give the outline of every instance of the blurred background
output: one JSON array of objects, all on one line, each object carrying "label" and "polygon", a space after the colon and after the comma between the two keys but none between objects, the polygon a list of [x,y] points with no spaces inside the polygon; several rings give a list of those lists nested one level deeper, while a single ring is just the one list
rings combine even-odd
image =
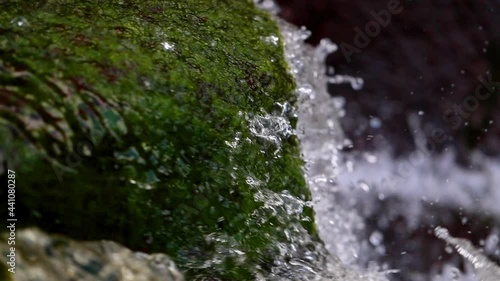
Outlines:
[{"label": "blurred background", "polygon": [[[326,62],[332,73],[362,78],[364,82],[362,90],[355,90],[348,83],[328,85],[331,95],[345,100],[345,115],[340,119],[343,129],[352,143],[343,150],[346,163],[359,166],[358,173],[344,172],[340,179],[354,186],[366,185],[364,191],[357,188],[336,195],[339,204],[360,210],[368,227],[357,234],[370,241],[358,263],[368,266],[371,261],[377,261],[388,269],[395,268],[401,271],[391,275],[391,280],[435,280],[448,264],[466,272],[468,265],[446,245],[434,237],[433,228],[439,225],[448,228],[453,235],[466,238],[479,247],[494,261],[499,262],[500,213],[496,203],[500,202],[500,166],[498,162],[500,151],[500,1],[476,0],[424,0],[416,1],[400,0],[277,0],[280,6],[280,16],[297,26],[304,26],[313,33],[308,42],[316,46],[322,38],[330,38],[340,49],[328,57]],[[378,179],[370,178],[367,174],[396,167],[400,160],[414,156],[420,150],[430,151],[430,156],[389,189]],[[350,204],[349,196],[364,197]],[[381,150],[388,155],[383,163]]]}]

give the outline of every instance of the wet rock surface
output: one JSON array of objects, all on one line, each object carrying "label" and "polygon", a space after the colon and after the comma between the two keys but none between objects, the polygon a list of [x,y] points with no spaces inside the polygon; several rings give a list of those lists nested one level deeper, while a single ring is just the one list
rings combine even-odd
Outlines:
[{"label": "wet rock surface", "polygon": [[[296,119],[290,109],[295,104],[294,83],[285,61],[278,27],[265,11],[260,10],[250,1],[184,1],[75,1],[55,0],[32,2],[1,1],[0,20],[0,154],[2,158],[0,177],[5,183],[7,168],[16,171],[16,215],[20,227],[36,226],[46,231],[84,240],[111,239],[135,251],[167,253],[192,278],[205,276],[235,280],[253,280],[258,273],[270,270],[283,242],[286,246],[297,232],[317,241],[312,208],[303,203],[311,198],[304,179],[298,141],[293,133]],[[283,197],[298,202],[296,209],[288,210]],[[0,197],[6,198],[6,189],[0,189]],[[5,217],[8,209],[1,208],[0,216]],[[265,202],[276,199],[276,204],[271,206]]]},{"label": "wet rock surface", "polygon": [[[36,228],[18,230],[16,240],[16,260],[15,275],[8,272],[6,276],[8,281],[47,281],[51,280],[66,281],[72,280],[89,281],[184,281],[183,277],[169,257],[163,254],[146,254],[138,252],[133,252],[123,246],[111,241],[88,242],[76,241],[63,236],[55,235],[49,235]],[[7,261],[6,257],[10,247],[7,243],[7,235],[2,235],[0,242],[1,261],[4,265]]]}]

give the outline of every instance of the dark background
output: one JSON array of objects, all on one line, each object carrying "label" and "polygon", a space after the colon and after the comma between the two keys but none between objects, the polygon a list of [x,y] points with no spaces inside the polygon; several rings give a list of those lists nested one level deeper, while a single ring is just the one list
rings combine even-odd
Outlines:
[{"label": "dark background", "polygon": [[[364,79],[364,88],[360,91],[353,91],[349,85],[330,85],[329,90],[332,95],[341,96],[347,98],[346,117],[342,119],[343,128],[354,142],[354,149],[373,149],[380,145],[390,144],[396,156],[403,155],[415,148],[408,121],[409,115],[423,111],[423,115],[419,117],[423,131],[429,138],[433,128],[441,128],[453,138],[438,147],[453,146],[460,152],[461,163],[466,162],[470,148],[478,148],[490,155],[497,155],[500,151],[500,112],[498,108],[500,101],[498,90],[464,121],[470,123],[457,129],[450,128],[451,123],[443,120],[443,114],[456,103],[461,104],[468,95],[473,95],[476,88],[480,83],[476,77],[487,77],[487,71],[491,71],[494,81],[500,82],[500,1],[474,0],[434,0],[412,1],[400,0],[402,12],[392,16],[390,23],[379,32],[359,54],[352,54],[350,63],[340,50],[329,56],[326,62],[335,68],[336,73],[358,76]],[[363,30],[368,23],[374,20],[371,11],[387,10],[388,0],[365,1],[357,0],[278,0],[283,18],[299,26],[305,26],[313,32],[309,42],[316,45],[321,38],[327,37],[339,45],[343,42],[354,46],[355,26]],[[378,129],[369,127],[370,116],[382,119],[383,126]],[[372,140],[367,140],[367,134],[378,136]]]}]

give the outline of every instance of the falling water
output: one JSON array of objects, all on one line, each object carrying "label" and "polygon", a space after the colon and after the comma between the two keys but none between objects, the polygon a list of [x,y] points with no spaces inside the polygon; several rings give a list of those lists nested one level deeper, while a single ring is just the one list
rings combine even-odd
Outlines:
[{"label": "falling water", "polygon": [[[259,5],[271,13],[280,26],[282,42],[285,48],[285,56],[297,84],[295,91],[298,99],[298,110],[285,103],[279,103],[284,110],[271,115],[255,116],[249,119],[249,128],[253,135],[278,145],[282,138],[291,133],[297,135],[300,140],[303,157],[306,162],[305,169],[306,180],[313,196],[313,202],[302,202],[292,197],[287,197],[282,194],[262,194],[255,200],[262,200],[268,208],[283,204],[291,206],[287,213],[303,205],[313,204],[315,209],[318,229],[324,244],[310,241],[306,233],[291,237],[291,245],[282,245],[282,256],[292,256],[291,260],[278,261],[273,269],[273,276],[265,276],[262,280],[334,280],[357,281],[386,281],[385,272],[378,272],[376,267],[367,270],[356,267],[354,262],[359,254],[359,243],[355,234],[356,230],[363,227],[361,219],[355,211],[333,207],[333,201],[322,200],[323,194],[335,190],[338,170],[338,152],[340,148],[349,144],[345,139],[339,124],[338,119],[342,112],[343,100],[331,98],[326,89],[327,83],[350,83],[355,90],[361,88],[363,81],[358,78],[336,75],[330,72],[328,76],[323,62],[327,55],[337,50],[337,46],[326,39],[316,49],[303,42],[311,35],[307,29],[299,29],[276,17],[277,8],[272,1],[260,1]],[[292,131],[284,120],[287,112],[299,118],[296,131]],[[303,253],[303,245],[314,243],[315,252]],[[267,42],[272,38],[273,43],[281,37],[272,35],[262,38]],[[297,235],[299,228],[293,227]]]},{"label": "falling water", "polygon": [[[490,260],[481,252],[471,244],[468,240],[452,237],[449,233],[447,229],[440,227],[435,228],[435,233],[438,238],[442,239],[451,245],[455,247],[459,254],[471,262],[475,269],[477,278],[480,281],[496,281],[500,280],[500,268],[494,263]],[[451,280],[464,280],[466,279],[458,279],[461,277],[461,273],[455,272],[455,277],[457,278]]]},{"label": "falling water", "polygon": [[[316,254],[308,253],[309,257],[300,256],[295,246],[304,245],[304,235],[292,241],[295,245],[284,247],[284,252],[297,258],[292,262],[281,261],[274,270],[280,278],[271,280],[313,280],[376,281],[388,280],[387,275],[396,272],[398,268],[388,268],[371,260],[373,251],[380,255],[385,255],[383,234],[375,230],[365,241],[360,234],[368,229],[365,224],[366,214],[351,206],[358,204],[373,204],[373,200],[378,201],[386,199],[386,196],[397,193],[407,193],[406,198],[417,198],[424,197],[422,190],[436,186],[432,181],[428,186],[412,186],[402,189],[397,187],[401,179],[395,178],[393,173],[403,164],[391,160],[388,152],[365,153],[357,160],[350,159],[340,154],[339,150],[352,147],[352,143],[345,137],[340,126],[339,119],[343,117],[345,100],[341,98],[332,98],[326,87],[328,83],[349,83],[354,90],[359,90],[364,86],[361,78],[336,74],[333,68],[326,69],[324,62],[327,55],[337,50],[337,46],[326,38],[315,48],[303,42],[310,36],[310,32],[304,28],[297,28],[276,17],[279,9],[271,0],[255,1],[262,8],[270,12],[280,27],[286,58],[297,83],[298,108],[286,109],[298,117],[297,130],[292,132],[283,122],[284,112],[270,116],[256,117],[262,127],[252,127],[256,136],[271,138],[271,142],[277,143],[283,134],[296,134],[301,142],[302,155],[305,161],[305,176],[313,197],[316,223],[323,244],[316,246]],[[477,271],[477,275],[472,271],[461,272],[450,264],[445,264],[441,272],[434,277],[433,281],[457,280],[464,281],[487,281],[500,280],[499,267],[492,262],[482,262],[478,265],[477,260],[486,261],[485,257],[472,247],[468,241],[443,235],[441,231],[439,237],[456,247],[459,253],[472,262]],[[419,166],[431,169],[450,161],[449,154],[445,154],[438,159],[427,157]],[[453,199],[456,189],[444,188],[436,202],[447,199],[462,205],[467,198],[465,194],[460,200]],[[400,209],[410,221],[418,225],[418,220],[412,217],[420,214],[421,210],[414,204]],[[275,44],[280,37],[273,35],[262,39]],[[274,195],[262,195],[260,200],[275,202]],[[382,122],[374,117],[370,122],[370,126],[380,127]],[[409,177],[421,177],[420,168],[409,167],[419,171],[411,173]],[[307,205],[311,202],[289,202],[283,204]],[[281,279],[284,271],[288,272],[285,279]],[[344,204],[338,204],[339,200],[348,202]],[[265,126],[273,119],[272,126]],[[464,194],[471,191],[464,187]],[[261,134],[267,130],[271,134]],[[490,201],[500,196],[492,196]],[[381,170],[380,167],[389,167]]]}]

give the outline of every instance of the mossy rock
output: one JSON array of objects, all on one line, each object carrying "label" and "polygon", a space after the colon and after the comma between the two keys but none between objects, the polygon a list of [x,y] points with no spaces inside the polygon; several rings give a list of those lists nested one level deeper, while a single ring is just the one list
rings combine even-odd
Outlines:
[{"label": "mossy rock", "polygon": [[[294,81],[288,73],[280,42],[265,39],[279,36],[278,28],[268,15],[254,7],[253,2],[244,0],[100,1],[1,1],[0,27],[0,156],[8,168],[16,172],[16,216],[21,226],[35,225],[47,231],[61,233],[77,239],[111,239],[136,250],[168,253],[183,269],[194,268],[215,257],[221,244],[242,251],[245,258],[226,255],[220,264],[188,272],[238,280],[253,279],[252,267],[263,268],[273,260],[277,242],[286,241],[284,230],[298,220],[314,236],[312,210],[306,206],[300,219],[276,216],[263,210],[264,203],[254,198],[261,191],[285,192],[304,200],[309,200],[309,193],[305,185],[297,138],[280,134],[281,143],[274,143],[250,133],[249,124],[253,118],[281,111],[277,103],[294,103]],[[260,186],[248,184],[254,179]],[[2,207],[1,214],[6,217],[6,210]]]}]

